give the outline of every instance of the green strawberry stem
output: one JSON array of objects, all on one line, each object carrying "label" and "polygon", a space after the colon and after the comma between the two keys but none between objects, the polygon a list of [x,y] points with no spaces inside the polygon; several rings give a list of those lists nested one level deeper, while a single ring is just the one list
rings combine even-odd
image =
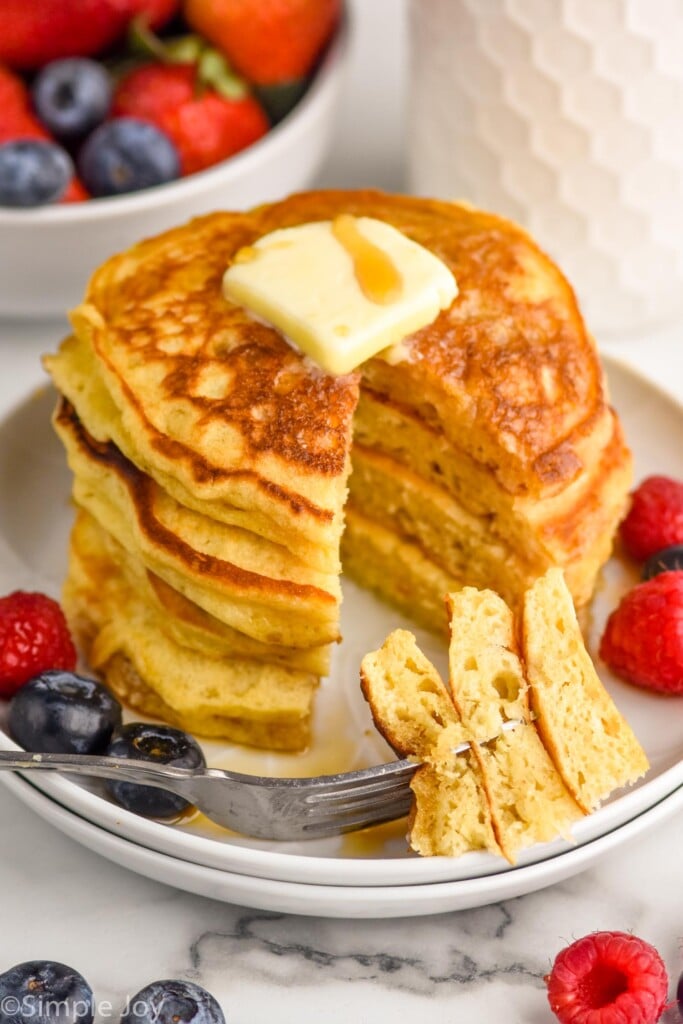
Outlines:
[{"label": "green strawberry stem", "polygon": [[207,47],[201,54],[198,64],[198,78],[200,82],[211,87],[226,99],[237,100],[245,98],[249,93],[249,88],[245,80],[235,74],[224,56],[216,50]]},{"label": "green strawberry stem", "polygon": [[136,53],[154,58],[162,63],[171,64],[197,64],[197,91],[199,95],[207,88],[211,88],[224,98],[231,100],[239,100],[247,96],[250,90],[246,81],[236,74],[223,54],[209,46],[201,36],[189,35],[162,40],[150,29],[144,16],[136,16],[131,23],[129,31],[129,48]]}]

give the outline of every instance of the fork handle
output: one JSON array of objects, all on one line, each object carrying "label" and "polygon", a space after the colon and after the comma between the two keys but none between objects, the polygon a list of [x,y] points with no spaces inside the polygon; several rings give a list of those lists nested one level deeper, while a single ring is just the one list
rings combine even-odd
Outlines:
[{"label": "fork handle", "polygon": [[166,765],[158,766],[150,762],[134,761],[124,758],[87,755],[42,753],[33,753],[21,751],[0,751],[0,770],[18,770],[61,771],[80,775],[133,782],[168,790],[182,796],[186,796],[184,783],[189,782],[195,775],[195,771]]}]

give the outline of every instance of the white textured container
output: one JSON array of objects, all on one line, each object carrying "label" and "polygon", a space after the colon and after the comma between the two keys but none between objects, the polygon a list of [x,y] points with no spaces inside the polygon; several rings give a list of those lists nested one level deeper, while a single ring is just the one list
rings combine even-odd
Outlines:
[{"label": "white textured container", "polygon": [[412,192],[448,198],[465,198],[479,206],[500,212],[523,224],[564,269],[576,289],[592,330],[605,334],[628,333],[668,320],[683,308],[683,5],[677,0],[412,0],[409,177]]}]

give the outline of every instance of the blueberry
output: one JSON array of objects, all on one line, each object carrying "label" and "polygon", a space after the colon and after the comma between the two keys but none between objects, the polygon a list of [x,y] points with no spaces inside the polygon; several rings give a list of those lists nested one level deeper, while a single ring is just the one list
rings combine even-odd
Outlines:
[{"label": "blueberry", "polygon": [[41,121],[57,139],[69,143],[82,139],[104,120],[111,104],[112,94],[112,85],[109,75],[101,64],[85,58],[71,58],[52,62],[42,69],[35,80],[32,92],[34,108]]},{"label": "blueberry", "polygon": [[[153,762],[183,768],[204,768],[206,764],[202,750],[193,738],[180,730],[167,726],[142,723],[132,723],[123,727],[106,750],[107,755]],[[164,818],[176,816],[188,808],[188,802],[182,798],[160,789],[121,781],[107,781],[106,786],[113,797],[126,809],[147,817]]]},{"label": "blueberry", "polygon": [[25,684],[10,701],[8,720],[10,735],[26,750],[44,753],[99,754],[105,751],[115,731],[121,725],[121,706],[108,690],[99,682],[68,671],[52,670],[41,673]]},{"label": "blueberry", "polygon": [[667,571],[679,571],[683,570],[683,545],[679,544],[662,549],[648,558],[643,567],[642,576],[643,580],[648,580],[661,573]]},{"label": "blueberry", "polygon": [[73,166],[67,153],[54,143],[37,139],[23,139],[0,144],[0,206],[19,207],[33,207],[55,202],[63,195],[73,174]]},{"label": "blueberry", "polygon": [[121,1017],[121,1024],[226,1024],[223,1012],[214,997],[203,988],[193,983],[176,980],[164,980],[150,983],[128,1002]]},{"label": "blueberry", "polygon": [[49,961],[31,961],[17,965],[0,975],[0,1024],[92,1024],[95,1010],[93,991],[80,973],[61,963]]},{"label": "blueberry", "polygon": [[79,172],[86,187],[91,194],[99,197],[136,191],[171,181],[179,176],[180,168],[178,153],[170,139],[153,125],[137,119],[121,117],[104,123],[89,136],[81,149],[78,160]]}]

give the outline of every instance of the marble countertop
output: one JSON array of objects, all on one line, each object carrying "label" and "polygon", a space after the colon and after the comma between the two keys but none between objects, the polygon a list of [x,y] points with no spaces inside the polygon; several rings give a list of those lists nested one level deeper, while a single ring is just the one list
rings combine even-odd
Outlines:
[{"label": "marble countertop", "polygon": [[[24,959],[53,958],[73,965],[87,977],[101,1002],[99,1020],[119,1019],[115,1009],[152,979],[180,976],[200,982],[217,995],[231,1024],[292,1024],[323,1019],[331,1024],[427,1015],[432,1023],[509,1020],[538,1024],[552,1021],[542,981],[554,955],[571,939],[600,928],[632,931],[656,945],[666,962],[673,986],[682,966],[683,921],[680,892],[683,818],[679,815],[612,853],[586,872],[539,892],[483,908],[420,918],[366,921],[289,916],[241,908],[182,893],[136,875],[90,853],[35,816],[4,788],[0,788],[0,887],[2,912],[0,971]],[[380,74],[370,59],[384,17],[395,17],[399,0],[354,5],[357,22],[352,64],[353,82],[345,99],[334,150],[319,183],[401,188],[402,113],[401,92],[405,42],[398,18],[390,44],[384,49]],[[65,325],[0,322],[0,415],[43,379],[38,355],[52,346]],[[683,323],[643,337],[612,341],[604,348],[683,400],[683,361],[680,354]],[[352,127],[359,157],[350,158],[348,141]],[[372,80],[377,89],[372,104],[363,98]]]}]

